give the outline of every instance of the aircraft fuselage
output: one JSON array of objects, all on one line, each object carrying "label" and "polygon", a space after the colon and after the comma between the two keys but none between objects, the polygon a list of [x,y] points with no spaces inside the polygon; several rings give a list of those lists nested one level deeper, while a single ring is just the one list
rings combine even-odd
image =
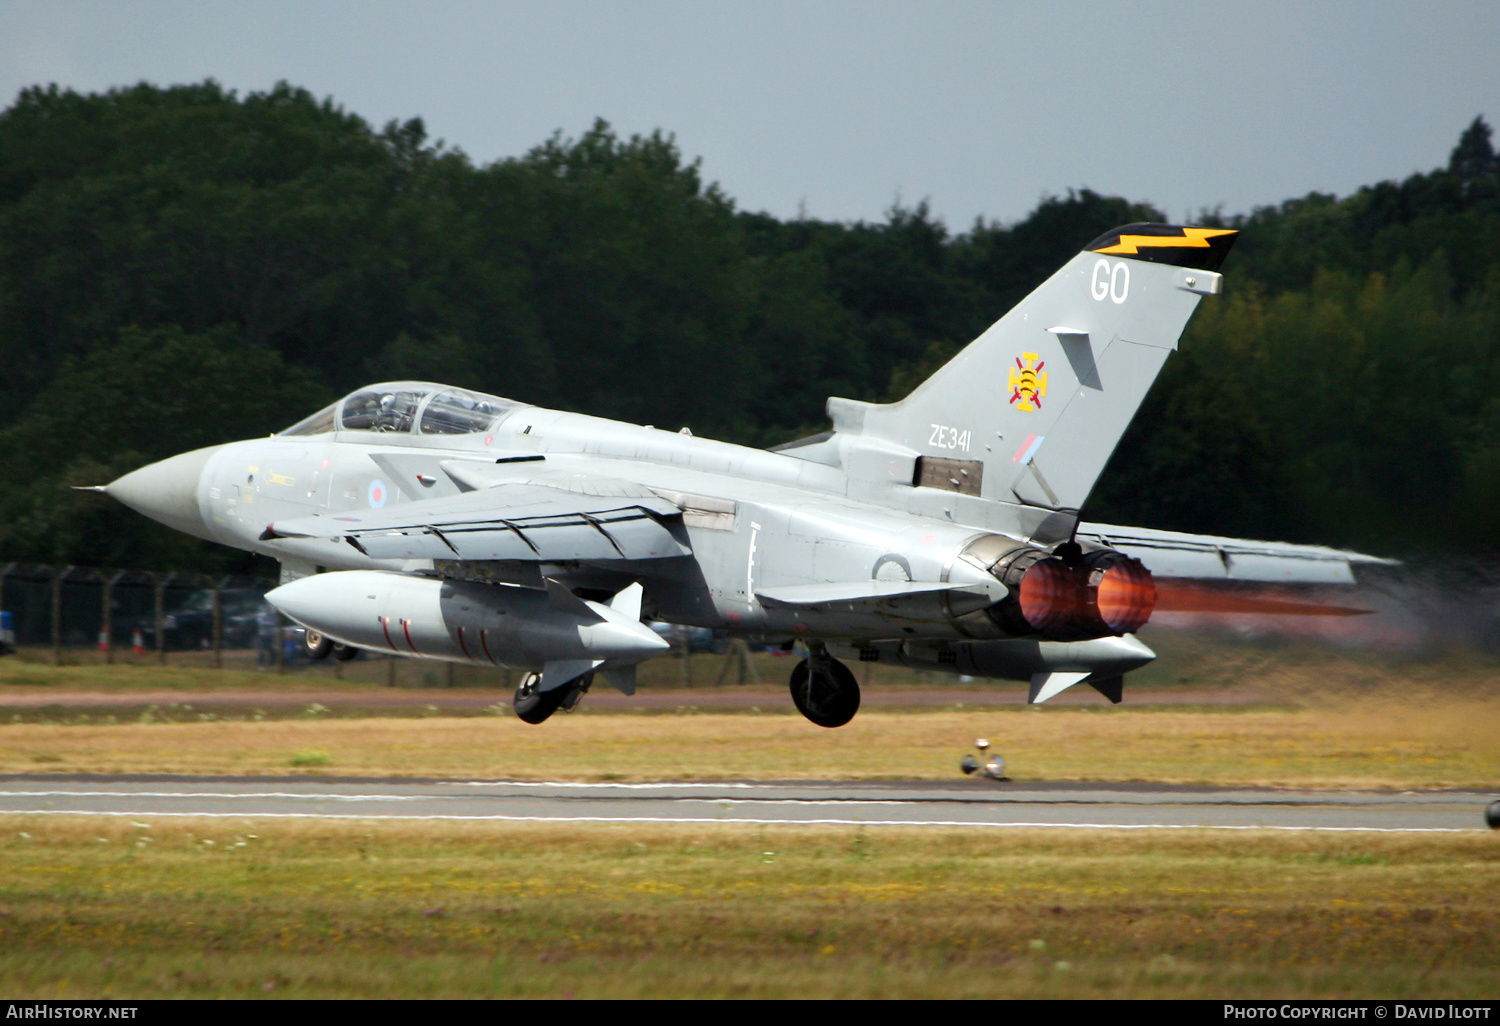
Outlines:
[{"label": "aircraft fuselage", "polygon": [[[197,508],[197,536],[279,559],[292,577],[322,569],[421,570],[412,560],[375,559],[340,541],[318,538],[262,539],[268,524],[315,514],[353,514],[455,495],[461,489],[441,467],[449,460],[531,469],[527,464],[545,462],[548,472],[624,479],[670,495],[684,507],[691,558],[547,566],[544,571],[578,588],[612,592],[636,579],[644,584],[649,615],[676,622],[746,634],[801,634],[876,639],[902,634],[964,639],[951,620],[954,598],[938,592],[883,612],[777,607],[756,599],[756,592],[828,581],[886,580],[948,582],[968,572],[978,584],[988,577],[957,558],[974,539],[999,529],[952,521],[953,494],[911,495],[906,512],[850,498],[846,473],[835,467],[690,435],[526,406],[508,413],[482,434],[447,436],[347,431],[240,441],[185,455],[137,472],[190,473],[197,465],[197,482],[181,482]],[[892,474],[892,486],[914,494],[909,463]],[[497,579],[530,584],[519,568],[499,568]],[[186,502],[175,526],[187,529],[191,506]],[[129,503],[129,476],[118,492]]]}]

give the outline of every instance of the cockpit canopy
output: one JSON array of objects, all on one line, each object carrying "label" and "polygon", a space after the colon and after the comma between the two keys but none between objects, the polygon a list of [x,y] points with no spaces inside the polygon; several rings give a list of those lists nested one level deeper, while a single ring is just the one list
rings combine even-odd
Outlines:
[{"label": "cockpit canopy", "polygon": [[498,418],[525,404],[493,396],[426,382],[386,382],[362,388],[281,432],[282,436],[326,434],[336,430],[433,435],[462,435],[486,431]]}]

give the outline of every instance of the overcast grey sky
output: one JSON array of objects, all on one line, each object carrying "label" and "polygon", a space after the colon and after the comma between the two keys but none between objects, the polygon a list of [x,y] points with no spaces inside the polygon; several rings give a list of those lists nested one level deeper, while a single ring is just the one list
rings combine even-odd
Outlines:
[{"label": "overcast grey sky", "polygon": [[600,115],[625,134],[665,129],[742,208],[831,219],[879,219],[897,196],[909,204],[925,198],[958,231],[979,215],[1005,221],[1021,218],[1045,195],[1078,186],[1153,202],[1174,217],[1221,204],[1231,213],[1316,190],[1346,194],[1360,185],[1438,166],[1476,113],[1500,121],[1500,2],[1443,2],[1002,2],[614,0],[423,0],[0,0],[0,102],[8,106],[21,87],[52,82],[89,92],[145,80],[164,85],[213,78],[243,93],[287,79],[376,123],[421,115],[430,131],[482,163],[522,153],[558,129],[575,136]]}]

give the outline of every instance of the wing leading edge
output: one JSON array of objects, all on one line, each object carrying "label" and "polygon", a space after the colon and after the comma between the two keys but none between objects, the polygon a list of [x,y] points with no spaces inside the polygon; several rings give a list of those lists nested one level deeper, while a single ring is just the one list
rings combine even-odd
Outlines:
[{"label": "wing leading edge", "polygon": [[379,559],[510,560],[542,562],[569,560],[644,560],[690,555],[677,526],[682,512],[676,505],[657,496],[588,495],[563,488],[529,483],[500,484],[455,496],[406,505],[392,510],[319,515],[272,523],[261,536],[264,541],[282,538],[341,538],[370,557]]}]

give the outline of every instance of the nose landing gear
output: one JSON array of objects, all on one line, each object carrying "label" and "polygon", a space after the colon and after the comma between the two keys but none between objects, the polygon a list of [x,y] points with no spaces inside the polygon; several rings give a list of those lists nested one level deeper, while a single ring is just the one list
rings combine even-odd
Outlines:
[{"label": "nose landing gear", "polygon": [[306,657],[310,660],[321,660],[327,658],[329,654],[333,652],[335,645],[333,640],[311,629],[307,629],[303,635],[303,650]]},{"label": "nose landing gear", "polygon": [[826,650],[820,645],[811,649],[810,655],[793,669],[790,679],[791,696],[797,708],[808,720],[822,727],[832,728],[846,724],[854,717],[860,705],[860,690],[854,675],[845,664],[827,654]]},{"label": "nose landing gear", "polygon": [[337,642],[327,636],[308,628],[303,635],[302,646],[304,654],[310,661],[323,660],[330,656],[340,661],[348,661],[358,657],[360,648]]}]

